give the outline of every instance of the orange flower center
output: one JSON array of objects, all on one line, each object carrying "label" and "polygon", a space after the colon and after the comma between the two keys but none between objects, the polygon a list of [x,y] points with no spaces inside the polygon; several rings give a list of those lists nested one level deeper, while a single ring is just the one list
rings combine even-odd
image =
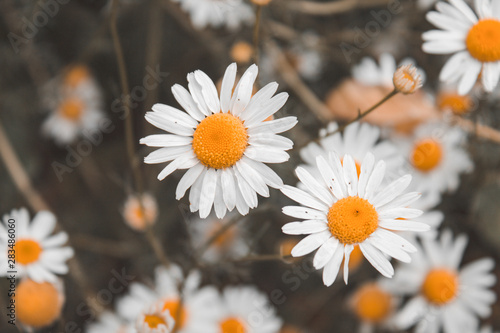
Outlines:
[{"label": "orange flower center", "polygon": [[438,106],[440,110],[450,110],[454,113],[458,115],[464,114],[470,111],[473,106],[473,102],[471,98],[466,95],[462,96],[454,93],[441,93],[438,99]]},{"label": "orange flower center", "polygon": [[80,100],[76,99],[68,99],[61,104],[59,111],[62,116],[67,119],[71,121],[76,121],[80,119],[83,111],[83,104]]},{"label": "orange flower center", "polygon": [[87,67],[86,67],[82,65],[78,65],[69,69],[64,79],[64,83],[70,87],[73,88],[86,79],[90,77],[89,71],[88,71]]},{"label": "orange flower center", "polygon": [[243,123],[240,119],[228,113],[218,113],[207,117],[199,124],[194,132],[192,146],[197,157],[203,165],[216,169],[221,169],[231,167],[242,158],[248,144],[248,135]]},{"label": "orange flower center", "polygon": [[144,320],[148,325],[149,327],[153,329],[160,325],[167,325],[163,318],[157,315],[145,315],[145,319]]},{"label": "orange flower center", "polygon": [[170,314],[175,321],[175,326],[177,329],[181,329],[185,325],[187,318],[187,313],[185,308],[183,307],[179,308],[180,304],[178,299],[171,299],[166,301],[165,300],[162,311],[169,310]]},{"label": "orange flower center", "polygon": [[365,321],[376,323],[380,322],[387,318],[390,314],[392,309],[392,299],[390,295],[375,284],[369,284],[362,287],[356,292],[354,308],[355,312],[359,318]]},{"label": "orange flower center", "polygon": [[365,199],[355,196],[352,196],[342,199],[333,204],[327,215],[328,226],[331,234],[344,244],[354,244],[363,242],[367,238],[378,228],[378,214],[374,206]]},{"label": "orange flower center", "polygon": [[239,319],[235,318],[228,318],[220,323],[220,333],[243,333],[247,332],[243,324]]},{"label": "orange flower center", "polygon": [[21,281],[17,287],[15,299],[17,317],[19,321],[34,328],[38,328],[46,326],[54,322],[59,317],[63,303],[59,292],[53,284],[47,282],[41,283],[37,283],[29,279],[26,279]]},{"label": "orange flower center", "polygon": [[414,167],[423,172],[428,172],[438,166],[442,159],[443,154],[441,145],[436,140],[432,139],[424,139],[417,142],[414,147],[411,158],[411,161]]},{"label": "orange flower center", "polygon": [[422,292],[425,298],[430,302],[436,305],[443,305],[449,302],[454,299],[457,294],[458,290],[458,279],[457,274],[446,269],[434,269],[429,271],[422,286]]},{"label": "orange flower center", "polygon": [[23,239],[15,242],[15,257],[17,262],[24,265],[27,265],[37,261],[42,251],[42,248],[39,243],[33,240],[27,239]]},{"label": "orange flower center", "polygon": [[472,57],[482,62],[495,62],[500,60],[500,21],[495,19],[484,19],[475,24],[469,31],[466,40],[466,46]]}]

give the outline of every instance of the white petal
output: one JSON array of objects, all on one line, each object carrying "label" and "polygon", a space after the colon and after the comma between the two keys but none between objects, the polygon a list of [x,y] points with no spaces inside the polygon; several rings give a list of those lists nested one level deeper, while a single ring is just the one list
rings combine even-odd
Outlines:
[{"label": "white petal", "polygon": [[263,105],[261,109],[249,116],[247,120],[245,121],[245,125],[250,126],[260,123],[275,113],[284,106],[288,98],[288,94],[283,92],[275,96],[264,105]]},{"label": "white petal", "polygon": [[331,233],[328,231],[318,233],[309,235],[303,239],[292,249],[291,254],[293,257],[297,257],[306,255],[314,251],[324,243],[331,237]]},{"label": "white petal", "polygon": [[375,248],[366,241],[359,244],[361,250],[364,256],[372,265],[375,268],[384,276],[390,278],[394,275],[394,270],[392,266],[388,260],[381,254],[379,250]]},{"label": "white petal", "polygon": [[269,167],[261,162],[255,161],[249,158],[243,157],[243,158],[247,164],[258,172],[264,180],[268,186],[279,189],[283,186],[283,182],[281,178]]},{"label": "white petal", "polygon": [[338,274],[344,255],[344,246],[340,245],[338,245],[333,256],[324,268],[323,273],[323,283],[327,286],[331,286],[335,280]]},{"label": "white petal", "polygon": [[293,217],[297,218],[308,219],[326,219],[326,216],[325,212],[317,210],[310,208],[299,206],[285,206],[282,210],[283,214]]},{"label": "white petal", "polygon": [[166,118],[170,121],[174,123],[183,125],[187,127],[194,128],[198,127],[198,121],[190,116],[186,113],[182,111],[168,105],[157,103],[152,106],[152,110],[162,116]]},{"label": "white petal", "polygon": [[379,226],[386,229],[390,230],[405,231],[409,231],[422,232],[430,230],[430,226],[424,223],[414,221],[406,220],[379,220]]},{"label": "white petal", "polygon": [[202,88],[198,81],[196,80],[195,75],[194,73],[189,73],[187,76],[188,83],[188,87],[192,97],[198,108],[205,116],[209,116],[211,113],[204,99],[203,93],[202,92]]},{"label": "white petal", "polygon": [[245,201],[250,208],[254,208],[257,207],[258,202],[256,193],[251,187],[245,179],[237,172],[234,173],[236,177],[239,190]]},{"label": "white petal", "polygon": [[235,82],[237,67],[236,63],[232,63],[232,64],[228,66],[226,70],[222,81],[220,97],[221,109],[224,113],[228,112],[229,110],[231,98]]},{"label": "white petal", "polygon": [[308,171],[301,167],[297,167],[296,172],[297,176],[310,192],[328,206],[332,206],[334,199],[330,193],[325,187],[325,186],[316,181],[316,180]]},{"label": "white petal", "polygon": [[244,155],[256,161],[267,163],[281,163],[289,160],[289,154],[282,150],[277,148],[261,146],[248,146],[245,151]]},{"label": "white petal", "polygon": [[312,196],[308,193],[304,191],[294,187],[288,185],[284,185],[282,189],[281,188],[282,193],[298,203],[311,208],[321,211],[326,211],[330,208],[324,204],[317,199]]},{"label": "white petal", "polygon": [[215,169],[209,168],[205,174],[201,191],[200,197],[199,210],[199,214],[201,218],[206,218],[210,213],[212,205],[214,201],[216,191],[217,183],[217,173]]},{"label": "white petal", "polygon": [[257,125],[248,128],[248,135],[251,136],[258,133],[264,133],[268,132],[277,133],[281,133],[287,131],[295,126],[298,122],[296,117],[290,116],[291,117],[286,117],[269,121],[263,122]]},{"label": "white petal", "polygon": [[235,179],[231,168],[221,169],[221,186],[223,190],[223,196],[225,204],[229,211],[233,210],[236,204],[236,188]]},{"label": "white petal", "polygon": [[351,244],[347,244],[346,246],[345,244],[344,251],[345,255],[344,256],[344,267],[343,269],[344,281],[347,286],[348,282],[348,278],[349,260],[351,253],[354,249],[354,246]]},{"label": "white petal", "polygon": [[318,250],[313,259],[313,265],[316,269],[320,269],[324,267],[332,258],[336,250],[340,243],[339,242],[336,238],[332,237],[326,241]]},{"label": "white petal", "polygon": [[392,201],[404,191],[410,184],[412,179],[411,175],[408,174],[397,179],[388,185],[381,191],[369,202],[377,208],[378,208]]},{"label": "white petal", "polygon": [[291,235],[295,235],[310,234],[321,232],[328,229],[328,225],[324,221],[312,220],[308,220],[303,222],[292,222],[285,224],[282,228],[283,233]]},{"label": "white petal", "polygon": [[55,215],[48,211],[40,211],[34,217],[30,227],[29,232],[34,239],[38,240],[42,240],[52,233],[56,224],[56,219]]},{"label": "white petal", "polygon": [[482,68],[482,64],[475,60],[470,60],[467,64],[466,70],[464,74],[459,82],[458,89],[459,94],[464,95],[468,93],[472,88],[476,82]]},{"label": "white petal", "polygon": [[189,114],[192,117],[198,121],[202,121],[205,117],[205,116],[199,109],[196,103],[190,93],[183,87],[177,84],[172,87],[172,92],[174,96],[177,101]]},{"label": "white petal", "polygon": [[377,162],[369,179],[366,186],[365,190],[365,194],[363,198],[369,200],[369,202],[378,189],[384,178],[386,166],[385,162],[381,160],[381,161]]},{"label": "white petal", "polygon": [[208,109],[214,113],[220,112],[220,105],[218,97],[217,89],[214,84],[212,80],[201,70],[194,71],[194,74],[196,79],[200,85],[202,94],[207,105]]},{"label": "white petal", "polygon": [[[278,85],[276,82],[271,82],[261,89],[254,95],[246,108],[241,115],[241,119],[246,121],[248,119],[263,108],[264,104],[268,102],[277,91]],[[244,123],[249,125],[246,122]]]},{"label": "white petal", "polygon": [[140,138],[140,143],[146,145],[150,147],[170,147],[190,145],[192,141],[192,137],[181,136],[168,134],[157,134],[155,135],[150,135],[144,138]]},{"label": "white petal", "polygon": [[173,172],[178,169],[183,169],[190,168],[198,164],[199,164],[199,160],[193,155],[195,154],[184,154],[178,157],[170,163],[158,174],[157,178],[161,181]]},{"label": "white petal", "polygon": [[176,199],[179,200],[185,195],[186,190],[194,184],[194,183],[206,168],[205,166],[204,166],[200,163],[189,169],[183,176],[179,182],[176,189]]},{"label": "white petal", "polygon": [[165,131],[175,134],[183,136],[192,136],[194,133],[194,129],[178,123],[174,123],[157,112],[146,112],[145,118],[148,122],[157,127]]},{"label": "white petal", "polygon": [[358,180],[357,169],[355,163],[353,159],[350,155],[345,155],[343,161],[343,168],[344,178],[349,197],[350,196],[354,196],[358,194],[358,189],[357,191],[358,184]]},{"label": "white petal", "polygon": [[253,92],[253,86],[256,78],[258,74],[258,69],[256,65],[251,65],[246,71],[241,78],[233,94],[230,107],[231,113],[236,116],[239,116],[247,106],[252,96]]},{"label": "white petal", "polygon": [[358,196],[362,198],[366,197],[365,196],[365,192],[366,186],[373,170],[375,163],[375,159],[373,154],[371,153],[367,153],[362,162],[361,167],[358,186]]},{"label": "white petal", "polygon": [[259,194],[264,197],[269,197],[269,190],[266,184],[260,175],[253,169],[250,166],[244,159],[242,159],[236,163],[236,167],[235,172],[239,172],[240,174],[255,191]]},{"label": "white petal", "polygon": [[323,180],[334,196],[338,199],[344,198],[345,196],[343,184],[343,178],[339,174],[335,173],[328,163],[322,156],[318,156],[316,159],[317,166],[323,179]]},{"label": "white petal", "polygon": [[175,159],[183,155],[193,156],[194,153],[192,151],[191,146],[181,146],[179,147],[166,147],[158,149],[152,152],[144,158],[144,162],[148,164],[153,164],[164,163]]}]

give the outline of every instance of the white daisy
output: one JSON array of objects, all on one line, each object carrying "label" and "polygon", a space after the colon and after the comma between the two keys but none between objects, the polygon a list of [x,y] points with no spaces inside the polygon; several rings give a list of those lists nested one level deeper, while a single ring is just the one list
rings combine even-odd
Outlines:
[{"label": "white daisy", "polygon": [[[227,229],[212,242],[211,246],[204,251],[202,258],[208,262],[215,263],[227,259],[234,259],[242,257],[249,253],[249,247],[244,238],[244,230],[241,229],[241,225],[236,225]],[[191,239],[194,246],[197,247],[204,244],[219,232],[231,218],[234,218],[234,214],[230,214],[221,220],[214,217],[205,219],[195,219],[194,221],[190,221],[189,226],[191,233]]]},{"label": "white daisy", "polygon": [[[34,281],[40,283],[46,281],[53,283],[57,283],[57,278],[55,274],[67,274],[68,268],[65,262],[73,256],[74,252],[71,247],[61,247],[68,241],[68,235],[64,232],[60,232],[54,235],[50,235],[54,230],[56,223],[56,218],[51,212],[45,211],[41,211],[37,213],[30,225],[30,217],[28,211],[24,208],[17,210],[12,210],[10,215],[3,215],[3,224],[0,223],[0,276],[8,275],[7,271],[16,271],[17,278],[26,276]],[[15,246],[9,235],[8,230],[15,230]],[[11,262],[10,260],[15,259],[15,267],[10,267]]]},{"label": "white daisy", "polygon": [[422,48],[425,52],[435,54],[454,54],[445,65],[440,74],[440,80],[447,82],[458,82],[458,92],[463,95],[469,92],[480,75],[484,89],[490,93],[496,87],[500,77],[500,2],[496,0],[475,0],[476,13],[462,0],[449,0],[450,4],[440,1],[436,6],[437,10],[427,13],[427,20],[440,29],[426,32],[422,36],[425,41]]},{"label": "white daisy", "polygon": [[114,313],[108,312],[107,311],[100,315],[98,321],[89,325],[86,330],[87,333],[136,333],[136,330],[132,322],[128,322]]},{"label": "white daisy", "polygon": [[396,316],[395,322],[400,329],[406,329],[417,323],[416,332],[439,332],[442,328],[445,333],[468,332],[476,332],[478,325],[478,317],[484,318],[490,315],[491,311],[490,306],[496,299],[494,292],[488,289],[496,283],[496,277],[490,272],[494,266],[494,261],[489,258],[480,259],[459,268],[467,242],[467,236],[461,235],[454,240],[450,230],[445,230],[442,234],[440,239],[422,239],[423,250],[413,255],[413,261],[411,265],[401,265],[398,269],[394,281],[394,290],[406,294],[414,295]]},{"label": "white daisy", "polygon": [[347,126],[342,133],[336,132],[339,128],[337,123],[333,122],[320,131],[320,135],[319,144],[312,142],[300,150],[300,155],[307,165],[303,166],[305,168],[315,176],[320,176],[319,171],[316,167],[316,159],[318,155],[327,158],[329,152],[335,152],[340,156],[341,160],[346,153],[353,157],[359,174],[361,162],[368,152],[374,154],[376,161],[383,160],[386,162],[386,178],[394,178],[396,175],[396,171],[400,168],[404,161],[402,156],[394,145],[390,141],[384,140],[380,141],[380,128],[364,123],[356,122]]},{"label": "white daisy", "polygon": [[179,2],[183,10],[184,10],[190,13],[192,23],[197,28],[201,29],[207,26],[211,26],[216,28],[225,26],[231,29],[236,29],[242,24],[251,24],[254,20],[254,14],[252,8],[242,0],[174,0],[175,2]]},{"label": "white daisy", "polygon": [[321,178],[314,177],[302,167],[295,169],[299,179],[308,189],[304,191],[290,186],[284,186],[281,190],[284,194],[304,206],[289,206],[283,208],[284,214],[297,218],[307,219],[302,222],[292,222],[283,226],[282,231],[287,234],[309,234],[291,251],[294,257],[306,255],[319,248],[312,263],[317,270],[323,268],[323,283],[329,287],[334,281],[344,258],[344,280],[347,284],[349,257],[355,246],[358,245],[365,258],[384,276],[393,277],[394,269],[385,255],[407,262],[411,261],[409,253],[416,251],[416,247],[392,231],[396,230],[415,231],[428,231],[429,225],[408,220],[420,216],[422,211],[406,207],[419,198],[420,194],[414,192],[402,194],[411,182],[411,175],[406,175],[385,186],[381,186],[386,168],[384,161],[375,162],[374,154],[368,153],[361,164],[359,179],[354,159],[349,155],[345,155],[342,162],[336,153],[331,152],[326,160],[322,155],[317,157],[317,166],[321,174]]},{"label": "white daisy", "polygon": [[[226,287],[223,291],[218,315],[217,328],[213,333],[230,333],[234,332],[243,333],[278,333],[282,325],[282,321],[276,314],[266,295],[265,295],[256,288],[252,286],[240,286],[238,287]],[[211,330],[205,330],[198,333],[211,333]]]},{"label": "white daisy", "polygon": [[[156,287],[152,289],[145,285],[140,283],[133,283],[130,287],[129,294],[117,302],[117,311],[120,316],[130,321],[136,321],[143,311],[147,311],[152,306],[161,303],[163,310],[169,310],[171,315],[176,320],[177,333],[182,333],[191,332],[213,320],[216,310],[213,305],[214,296],[217,292],[213,287],[206,287],[198,289],[200,282],[201,276],[199,272],[195,271],[190,274],[184,279],[181,269],[177,265],[172,265],[167,269],[162,266],[157,268],[155,272],[155,279]],[[178,289],[183,281],[184,287],[182,291],[182,304]]]},{"label": "white daisy", "polygon": [[399,146],[401,152],[407,160],[405,171],[409,171],[414,177],[415,190],[425,193],[430,192],[436,192],[440,193],[448,191],[454,191],[458,186],[460,181],[459,177],[461,173],[473,171],[473,164],[465,150],[461,146],[464,141],[466,136],[464,132],[458,128],[452,128],[441,122],[432,122],[420,126],[416,129],[413,138],[395,137],[394,143]]},{"label": "white daisy", "polygon": [[175,326],[175,322],[170,313],[169,309],[165,309],[163,306],[163,303],[152,305],[149,309],[142,312],[138,317],[136,321],[136,328],[138,333],[168,333],[173,332]]},{"label": "white daisy", "polygon": [[174,85],[172,89],[174,96],[187,113],[166,105],[160,104],[153,105],[153,112],[146,113],[146,120],[155,126],[172,134],[152,135],[142,139],[140,143],[155,147],[162,147],[145,157],[145,163],[159,163],[172,162],[159,173],[158,179],[162,180],[177,169],[189,169],[184,175],[177,186],[176,199],[182,198],[187,189],[191,187],[189,198],[191,212],[199,211],[200,217],[207,218],[213,205],[217,217],[222,218],[227,211],[232,211],[235,207],[243,216],[258,205],[257,193],[265,197],[269,196],[268,186],[278,188],[282,186],[282,179],[264,163],[281,163],[288,160],[289,156],[285,151],[291,149],[293,145],[291,140],[276,134],[289,130],[297,123],[296,117],[287,117],[269,121],[264,121],[276,112],[286,103],[288,93],[281,93],[272,97],[279,85],[274,82],[267,85],[252,96],[252,88],[258,72],[257,66],[253,65],[245,72],[233,92],[236,74],[236,63],[227,68],[223,80],[219,99],[215,85],[204,72],[198,71],[188,74],[189,92],[180,85]]},{"label": "white daisy", "polygon": [[86,67],[82,66],[76,66],[66,71],[62,76],[48,83],[45,89],[46,95],[44,99],[44,104],[51,112],[43,124],[42,130],[47,135],[53,138],[57,143],[62,145],[71,143],[80,136],[86,136],[99,129],[100,123],[103,119],[102,106],[102,96],[97,84]]}]

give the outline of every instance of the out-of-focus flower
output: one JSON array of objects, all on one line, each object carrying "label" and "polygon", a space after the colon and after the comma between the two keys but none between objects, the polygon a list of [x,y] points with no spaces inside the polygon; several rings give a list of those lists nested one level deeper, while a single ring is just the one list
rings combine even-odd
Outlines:
[{"label": "out-of-focus flower", "polygon": [[125,221],[129,226],[135,230],[139,231],[143,231],[149,226],[153,225],[157,219],[158,213],[158,208],[156,199],[148,193],[144,193],[142,196],[142,202],[139,201],[139,197],[136,195],[130,195],[127,199],[124,206],[123,213]]},{"label": "out-of-focus flower", "polygon": [[239,41],[232,46],[230,53],[231,58],[236,62],[239,64],[246,64],[250,62],[252,58],[253,52],[253,47],[248,43],[244,41]]},{"label": "out-of-focus flower", "polygon": [[276,314],[267,297],[255,287],[251,286],[240,286],[236,287],[226,287],[223,291],[218,311],[218,318],[217,323],[218,329],[212,332],[229,333],[235,332],[254,333],[278,333],[282,325],[282,321]]},{"label": "out-of-focus flower", "polygon": [[175,322],[168,308],[166,309],[164,308],[163,303],[159,304],[156,304],[141,313],[138,317],[136,321],[136,328],[138,333],[168,333],[172,332],[175,326]]},{"label": "out-of-focus flower", "polygon": [[216,27],[226,27],[230,29],[235,29],[244,24],[251,24],[254,20],[254,13],[251,7],[242,0],[173,0],[181,4],[182,9],[190,13],[192,24],[199,29],[209,26]]},{"label": "out-of-focus flower", "polygon": [[[0,223],[0,267],[2,267],[0,274],[3,276],[7,275],[8,267],[8,259],[15,259],[17,274],[18,277],[26,276],[38,283],[46,281],[56,283],[57,279],[56,274],[65,274],[69,271],[65,262],[73,256],[74,252],[71,247],[62,247],[67,241],[69,236],[63,231],[51,236],[56,224],[56,218],[51,212],[45,211],[41,211],[37,213],[30,225],[30,217],[28,211],[24,208],[17,210],[12,210],[10,215],[3,215],[3,224]],[[15,229],[15,244],[10,241],[8,229]]]},{"label": "out-of-focus flower", "polygon": [[454,89],[447,87],[441,87],[436,97],[436,104],[440,111],[445,112],[451,112],[456,115],[463,115],[467,114],[472,111],[475,106],[475,102],[471,95],[461,95]]},{"label": "out-of-focus flower", "polygon": [[251,2],[257,5],[261,6],[265,6],[269,5],[269,3],[273,0],[251,0]]},{"label": "out-of-focus flower", "polygon": [[439,332],[442,328],[445,333],[466,332],[476,332],[479,322],[478,317],[484,318],[490,315],[491,311],[490,306],[496,298],[494,292],[488,289],[495,283],[496,279],[491,272],[495,262],[490,258],[486,258],[474,261],[460,268],[460,264],[467,242],[467,236],[461,235],[454,240],[450,230],[445,230],[441,235],[440,239],[422,239],[423,249],[414,254],[412,265],[401,265],[398,269],[393,281],[393,290],[400,293],[414,295],[395,317],[395,324],[401,329],[406,329],[417,323],[416,332]]},{"label": "out-of-focus flower", "polygon": [[[175,265],[171,265],[168,269],[161,266],[156,269],[155,274],[155,280],[156,284],[154,290],[141,283],[135,283],[131,284],[129,294],[117,302],[117,312],[122,317],[135,322],[143,312],[148,310],[153,305],[162,304],[162,310],[168,310],[175,321],[178,333],[183,333],[192,332],[198,327],[202,327],[211,320],[213,321],[217,313],[217,310],[212,303],[217,291],[212,287],[205,287],[199,290],[199,286],[201,277],[199,272],[194,271],[185,278],[180,268]],[[178,287],[184,279],[184,285],[182,303],[179,294]]]},{"label": "out-of-focus flower", "polygon": [[378,281],[376,282],[368,282],[358,287],[349,300],[349,304],[353,312],[355,313],[361,324],[359,332],[365,333],[369,333],[373,332],[377,326],[382,327],[391,327],[391,320],[399,300],[395,297],[385,285],[387,281]]},{"label": "out-of-focus flower", "polygon": [[44,103],[47,109],[51,111],[44,123],[42,129],[45,134],[51,137],[59,144],[70,144],[78,137],[84,135],[90,135],[99,128],[100,122],[103,118],[102,109],[102,96],[100,91],[88,68],[82,65],[77,65],[66,70],[62,76],[55,79],[47,84],[45,91]]},{"label": "out-of-focus flower", "polygon": [[100,314],[98,321],[89,325],[88,326],[85,332],[90,333],[137,333],[133,323],[124,319],[120,317],[114,313],[108,312],[104,312],[101,316]]},{"label": "out-of-focus flower", "polygon": [[408,167],[414,177],[415,190],[423,192],[439,192],[454,191],[458,187],[460,173],[469,172],[473,169],[473,164],[468,155],[461,145],[465,138],[465,133],[461,130],[457,128],[452,128],[441,122],[431,122],[433,123],[424,124],[417,128],[413,137],[409,138],[395,137],[393,142],[399,146],[402,153],[408,160]]},{"label": "out-of-focus flower", "polygon": [[499,1],[481,0],[475,1],[476,14],[464,0],[451,0],[449,4],[445,2],[438,2],[436,6],[437,11],[427,13],[427,20],[441,30],[426,31],[422,36],[425,42],[422,47],[425,52],[435,54],[453,54],[441,71],[440,80],[449,83],[458,81],[458,92],[463,95],[469,92],[480,76],[484,89],[489,93],[497,86],[500,76],[500,19],[500,5]]},{"label": "out-of-focus flower", "polygon": [[[349,120],[354,119],[360,111],[366,110],[379,102],[394,89],[393,77],[397,68],[395,59],[390,54],[381,54],[378,65],[372,58],[364,58],[361,63],[352,69],[352,79],[347,79],[327,95],[326,103],[336,117]],[[440,116],[439,112],[434,106],[431,99],[422,91],[420,90],[411,95],[396,95],[384,103],[373,112],[362,119],[379,126],[395,128],[399,132],[406,133],[410,132],[419,124],[430,119],[435,119]],[[400,65],[411,64],[412,60],[403,60]],[[417,74],[425,79],[425,73],[418,69]]]},{"label": "out-of-focus flower", "polygon": [[54,283],[46,282],[38,283],[26,277],[17,285],[15,295],[16,317],[22,324],[38,329],[50,325],[61,315],[61,311],[65,300],[62,282],[57,279]]},{"label": "out-of-focus flower", "polygon": [[[214,263],[219,261],[222,259],[234,259],[239,258],[247,254],[250,249],[243,236],[244,232],[238,225],[230,227],[217,237],[213,241],[210,247],[205,250],[202,257],[206,261]],[[194,246],[199,246],[206,243],[210,239],[220,232],[231,218],[234,218],[234,214],[230,214],[221,220],[214,218],[216,217],[205,219],[198,219],[190,223],[189,226],[192,236],[192,241]]]},{"label": "out-of-focus flower", "polygon": [[393,78],[393,82],[395,89],[405,95],[409,94],[413,94],[422,87],[422,80],[421,76],[417,72],[417,68],[410,64],[406,65],[401,65],[394,73]]},{"label": "out-of-focus flower", "polygon": [[386,178],[394,178],[398,170],[405,161],[397,149],[390,141],[385,140],[379,141],[380,137],[380,129],[365,123],[356,122],[349,125],[344,129],[343,133],[338,132],[338,123],[332,122],[326,128],[320,131],[320,135],[319,144],[312,142],[305,147],[301,149],[300,154],[306,165],[302,166],[319,178],[320,174],[316,167],[316,160],[317,156],[322,156],[327,159],[329,152],[333,151],[338,154],[342,161],[344,155],[348,154],[353,157],[359,175],[361,162],[369,151],[374,154],[376,161],[383,160],[386,164]]},{"label": "out-of-focus flower", "polygon": [[313,259],[313,264],[316,269],[323,268],[323,282],[328,287],[334,282],[344,257],[344,280],[347,284],[349,256],[357,244],[365,257],[383,276],[392,277],[395,272],[386,255],[405,262],[411,262],[409,254],[417,250],[414,246],[394,232],[398,230],[411,231],[429,231],[429,225],[409,220],[421,215],[422,211],[406,207],[419,198],[420,194],[414,192],[402,194],[411,182],[411,175],[406,175],[385,186],[381,186],[385,172],[385,162],[381,161],[376,163],[373,154],[368,153],[361,164],[359,178],[354,159],[349,155],[345,155],[342,162],[336,153],[331,152],[326,160],[322,155],[317,158],[317,166],[321,174],[321,178],[315,178],[301,166],[296,169],[297,176],[307,190],[303,190],[285,185],[281,190],[285,195],[304,206],[290,206],[282,208],[285,215],[307,220],[302,222],[291,222],[282,227],[283,233],[298,235],[302,234],[309,235],[292,249],[292,255],[296,257],[308,254],[319,248]]},{"label": "out-of-focus flower", "polygon": [[257,193],[265,197],[269,196],[269,187],[278,188],[282,187],[282,179],[264,163],[281,163],[289,160],[288,150],[292,148],[294,142],[278,134],[291,129],[297,122],[296,117],[287,117],[270,121],[264,121],[276,112],[286,103],[288,93],[280,93],[272,97],[279,85],[274,82],[267,85],[252,96],[252,90],[258,71],[257,66],[252,65],[244,74],[233,92],[236,74],[236,63],[228,67],[224,76],[219,99],[214,83],[202,70],[188,74],[189,92],[180,85],[174,85],[172,89],[174,96],[187,113],[166,105],[160,104],[153,105],[153,112],[146,113],[146,120],[155,126],[172,134],[152,135],[142,139],[141,143],[153,147],[162,147],[147,156],[144,162],[149,164],[171,162],[158,174],[158,179],[162,180],[177,169],[189,169],[184,175],[177,186],[176,198],[181,199],[189,188],[190,211],[194,212],[199,211],[200,218],[207,218],[213,206],[218,219],[224,217],[227,211],[231,211],[235,208],[243,215],[247,214],[250,208],[258,207]]},{"label": "out-of-focus flower", "polygon": [[496,333],[499,331],[494,331],[492,327],[490,326],[483,326],[479,331],[479,333]]}]

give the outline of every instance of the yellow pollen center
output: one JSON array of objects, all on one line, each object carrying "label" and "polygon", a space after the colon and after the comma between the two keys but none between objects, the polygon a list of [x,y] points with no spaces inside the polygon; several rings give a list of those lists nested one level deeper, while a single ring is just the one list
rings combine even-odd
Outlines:
[{"label": "yellow pollen center", "polygon": [[247,331],[246,330],[243,324],[239,319],[235,318],[228,318],[220,323],[220,333],[244,333]]},{"label": "yellow pollen center", "polygon": [[440,110],[450,110],[454,113],[458,115],[464,114],[470,111],[473,106],[472,100],[468,95],[462,96],[457,94],[451,93],[441,93],[438,99],[438,106]]},{"label": "yellow pollen center", "polygon": [[412,163],[415,168],[423,172],[429,172],[440,164],[443,154],[441,145],[436,140],[432,139],[424,139],[417,142],[416,143],[413,149],[411,160]]},{"label": "yellow pollen center", "polygon": [[16,242],[15,245],[15,257],[17,262],[24,265],[30,264],[37,261],[42,251],[42,247],[36,241],[28,239],[24,239]]},{"label": "yellow pollen center", "polygon": [[375,284],[369,284],[362,287],[356,292],[355,297],[356,300],[354,304],[354,308],[355,312],[359,318],[365,321],[373,323],[378,323],[384,320],[390,315],[392,308],[392,299],[390,295]]},{"label": "yellow pollen center", "polygon": [[65,118],[72,121],[76,121],[80,119],[83,109],[83,104],[80,100],[76,99],[68,99],[62,103],[59,110],[61,115]]},{"label": "yellow pollen center", "polygon": [[166,321],[165,323],[164,319],[157,315],[145,315],[145,319],[144,320],[148,325],[149,327],[153,329],[160,325],[165,325],[166,327]]},{"label": "yellow pollen center", "polygon": [[169,310],[170,314],[175,321],[175,326],[177,329],[181,329],[185,325],[187,318],[187,313],[184,307],[179,308],[180,304],[178,299],[170,299],[172,300],[168,300],[164,303],[162,311]]},{"label": "yellow pollen center", "polygon": [[451,301],[457,295],[458,287],[458,279],[456,274],[446,269],[434,269],[429,271],[426,277],[422,286],[422,293],[427,300],[432,303],[436,305],[443,305]]},{"label": "yellow pollen center", "polygon": [[248,144],[248,135],[243,123],[240,119],[228,113],[218,113],[207,117],[199,124],[194,132],[192,146],[197,157],[203,165],[216,169],[224,169],[232,166],[241,159]]},{"label": "yellow pollen center", "polygon": [[472,57],[482,62],[495,62],[500,60],[500,21],[495,19],[484,19],[475,24],[469,31],[466,40],[466,45],[468,50]]},{"label": "yellow pollen center", "polygon": [[351,196],[342,199],[333,204],[327,215],[328,227],[333,236],[337,238],[342,244],[354,244],[363,242],[367,238],[378,228],[378,214],[374,206],[365,199],[355,196]]},{"label": "yellow pollen center", "polygon": [[60,316],[63,303],[63,298],[57,288],[52,284],[48,282],[38,283],[28,279],[24,279],[18,284],[15,296],[16,311],[17,319],[21,322],[35,328],[40,328],[51,324]]}]

